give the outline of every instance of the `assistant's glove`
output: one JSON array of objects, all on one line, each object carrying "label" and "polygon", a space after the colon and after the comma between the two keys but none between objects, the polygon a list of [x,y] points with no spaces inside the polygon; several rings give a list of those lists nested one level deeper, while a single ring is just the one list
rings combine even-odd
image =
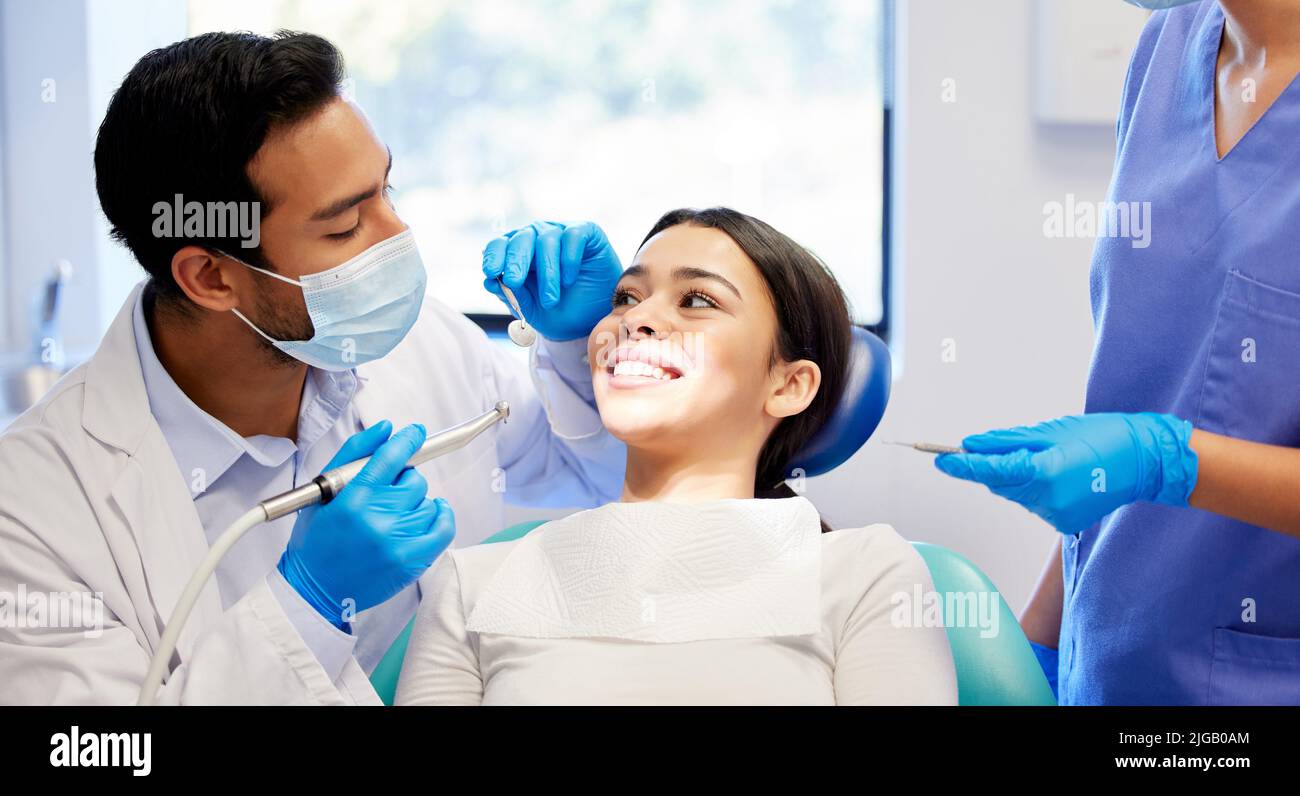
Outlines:
[{"label": "assistant's glove", "polygon": [[1064,417],[1032,426],[998,430],[967,437],[962,443],[965,453],[936,456],[935,466],[950,476],[982,483],[996,494],[1016,502],[1046,520],[1062,533],[1073,534],[1086,529],[1119,507],[1139,500],[1186,507],[1197,478],[1197,456],[1190,446],[1192,424],[1173,415],[1150,413],[1100,413]]}]

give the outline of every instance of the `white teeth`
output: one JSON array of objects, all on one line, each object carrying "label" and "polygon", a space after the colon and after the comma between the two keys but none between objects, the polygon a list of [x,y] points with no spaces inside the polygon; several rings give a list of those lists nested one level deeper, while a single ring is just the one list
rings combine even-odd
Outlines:
[{"label": "white teeth", "polygon": [[613,371],[614,375],[640,376],[665,381],[673,380],[676,376],[658,367],[653,367],[643,362],[635,360],[623,360],[616,364]]}]

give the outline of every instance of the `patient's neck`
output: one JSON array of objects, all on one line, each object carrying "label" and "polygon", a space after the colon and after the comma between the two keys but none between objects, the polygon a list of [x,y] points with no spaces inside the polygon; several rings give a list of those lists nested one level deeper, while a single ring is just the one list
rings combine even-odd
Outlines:
[{"label": "patient's neck", "polygon": [[733,498],[754,499],[754,475],[757,464],[756,457],[745,456],[700,458],[698,451],[679,453],[629,448],[624,487],[621,500],[625,502],[654,501],[690,503]]}]

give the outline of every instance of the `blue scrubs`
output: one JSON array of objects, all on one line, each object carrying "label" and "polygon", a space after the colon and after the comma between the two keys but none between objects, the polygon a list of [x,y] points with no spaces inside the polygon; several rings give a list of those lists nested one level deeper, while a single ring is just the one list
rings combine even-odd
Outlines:
[{"label": "blue scrubs", "polygon": [[[1087,412],[1171,412],[1212,433],[1300,448],[1300,81],[1294,81],[1244,138],[1221,160],[1217,156],[1214,125],[1215,66],[1223,25],[1223,11],[1213,0],[1152,15],[1136,50],[1124,92],[1110,201],[1151,202],[1150,245],[1142,249],[1123,237],[1100,238],[1092,262],[1091,291],[1097,337],[1088,384]],[[1300,540],[1194,509],[1139,503],[1118,510],[1093,529],[1065,538],[1063,561],[1065,596],[1058,674],[1062,704],[1300,704]]]}]

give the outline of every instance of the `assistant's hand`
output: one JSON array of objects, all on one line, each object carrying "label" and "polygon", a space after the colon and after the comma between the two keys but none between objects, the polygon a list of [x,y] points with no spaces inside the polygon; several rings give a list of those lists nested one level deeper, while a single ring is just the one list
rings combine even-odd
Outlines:
[{"label": "assistant's hand", "polygon": [[610,312],[613,290],[624,269],[600,227],[590,222],[573,225],[539,221],[490,241],[484,250],[482,267],[485,278],[484,287],[506,302],[496,279],[499,274],[514,294],[528,323],[547,339],[561,341],[587,337],[598,321]]},{"label": "assistant's hand", "polygon": [[326,471],[369,455],[371,459],[331,502],[301,511],[278,567],[288,583],[324,616],[342,629],[353,614],[384,602],[418,578],[449,545],[455,534],[454,515],[444,499],[427,499],[427,479],[405,464],[426,439],[424,427],[412,424],[390,437],[392,424],[385,420],[349,438],[326,467]]},{"label": "assistant's hand", "polygon": [[1062,533],[1073,534],[1086,529],[1114,510],[1129,503],[1142,500],[1185,507],[1196,482],[1197,456],[1190,446],[1192,424],[1169,414],[1143,413],[1100,413],[1065,417],[1032,426],[992,431],[964,438],[962,446],[968,453],[941,455],[934,460],[937,468],[951,476],[982,483],[996,494],[1016,502],[1045,519]]}]

